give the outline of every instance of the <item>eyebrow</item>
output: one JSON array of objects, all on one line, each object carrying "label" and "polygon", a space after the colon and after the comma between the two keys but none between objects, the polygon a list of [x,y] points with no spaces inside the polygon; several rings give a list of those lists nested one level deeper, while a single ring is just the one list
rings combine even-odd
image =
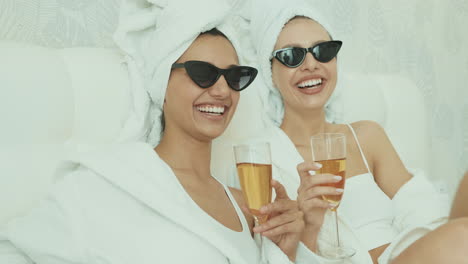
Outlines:
[{"label": "eyebrow", "polygon": [[[301,47],[301,45],[297,43],[291,43],[287,44],[279,48],[280,49],[292,47]],[[329,40],[319,40],[315,42],[310,46],[310,47],[322,42],[331,41]]]}]

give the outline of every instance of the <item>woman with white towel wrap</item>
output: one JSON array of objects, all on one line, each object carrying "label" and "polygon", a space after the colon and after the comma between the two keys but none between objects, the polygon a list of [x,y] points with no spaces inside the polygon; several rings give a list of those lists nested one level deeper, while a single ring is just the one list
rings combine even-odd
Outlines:
[{"label": "woman with white towel wrap", "polygon": [[[267,127],[257,139],[270,142],[272,150],[273,177],[284,185],[290,197],[297,200],[305,216],[306,226],[302,240],[312,251],[316,251],[317,245],[329,238],[330,243],[334,238],[318,231],[323,227],[334,225],[328,209],[331,205],[321,199],[321,194],[340,195],[343,190],[317,185],[335,181],[332,175],[311,175],[310,171],[320,169],[311,161],[310,136],[320,133],[342,133],[346,135],[347,151],[346,186],[341,204],[338,209],[341,243],[357,251],[350,261],[355,264],[382,263],[466,263],[467,223],[466,217],[446,223],[449,207],[445,198],[437,192],[421,171],[407,169],[401,161],[384,131],[378,124],[368,121],[362,121],[351,124],[336,124],[336,117],[341,107],[337,101],[340,94],[338,82],[338,61],[336,57],[340,45],[332,39],[339,37],[325,18],[307,3],[299,0],[278,0],[271,4],[266,0],[254,0],[251,9],[251,37],[257,56],[260,78],[263,82],[260,95]],[[327,259],[321,257],[322,263],[329,263]],[[233,176],[233,185],[237,185]]]},{"label": "woman with white towel wrap", "polygon": [[[116,42],[126,54],[132,91],[133,109],[122,134],[122,143],[104,150],[80,156],[64,165],[59,172],[61,179],[46,200],[28,214],[9,223],[0,236],[0,264],[19,264],[33,263],[42,264],[105,264],[206,263],[259,264],[259,250],[252,236],[252,216],[243,215],[240,208],[243,203],[240,191],[230,189],[210,175],[211,141],[224,131],[232,118],[239,98],[239,91],[247,87],[256,77],[256,69],[240,65],[236,50],[241,51],[239,31],[246,28],[241,17],[229,16],[234,7],[226,1],[214,0],[186,1],[137,1],[127,0],[122,3],[121,22],[115,36]],[[304,225],[302,213],[298,210],[297,203],[288,199],[281,185],[273,183],[278,197],[274,203],[280,207],[269,221],[273,225],[268,239],[263,240],[265,257],[270,264],[292,263],[296,255],[297,248]]]}]

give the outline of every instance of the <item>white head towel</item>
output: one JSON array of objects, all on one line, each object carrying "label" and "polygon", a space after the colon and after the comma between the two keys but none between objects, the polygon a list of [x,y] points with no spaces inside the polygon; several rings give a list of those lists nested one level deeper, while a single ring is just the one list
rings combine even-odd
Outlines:
[{"label": "white head towel", "polygon": [[[322,14],[310,6],[310,4],[302,0],[277,0],[273,1],[267,0],[253,0],[251,8],[251,35],[253,44],[257,53],[257,58],[259,66],[259,76],[263,81],[264,85],[259,85],[260,93],[260,98],[263,105],[263,109],[268,117],[265,121],[268,123],[272,121],[277,126],[281,125],[284,115],[284,105],[280,94],[277,88],[273,86],[270,56],[273,51],[276,41],[283,27],[288,21],[296,16],[303,16],[311,18],[321,24],[330,34],[336,40],[335,32],[332,27],[328,25]],[[341,105],[335,102],[339,96],[340,85],[338,84],[333,94],[326,104],[326,119],[330,122],[338,122],[341,115]]]},{"label": "white head towel", "polygon": [[164,99],[172,64],[180,57],[197,37],[201,33],[216,27],[222,31],[229,39],[237,50],[241,50],[242,35],[248,35],[247,23],[242,17],[234,15],[233,9],[237,8],[241,3],[240,1],[214,0],[199,0],[195,1],[181,0],[123,0],[121,8],[120,19],[118,27],[114,37],[115,42],[126,54],[126,62],[128,66],[131,90],[129,94],[132,106],[130,115],[124,126],[119,141],[145,141],[155,146],[159,143],[161,132],[161,117]]}]

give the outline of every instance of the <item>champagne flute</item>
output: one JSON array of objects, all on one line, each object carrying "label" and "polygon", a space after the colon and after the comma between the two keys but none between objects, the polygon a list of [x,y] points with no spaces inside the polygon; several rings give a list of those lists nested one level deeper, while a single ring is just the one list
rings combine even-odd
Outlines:
[{"label": "champagne flute", "polygon": [[[330,174],[337,175],[342,177],[341,181],[338,182],[322,184],[322,186],[328,186],[336,188],[344,189],[345,183],[346,157],[346,135],[339,133],[322,133],[311,137],[311,148],[313,161],[321,164],[323,166],[316,172],[319,174]],[[337,210],[343,194],[337,194],[335,195],[323,195],[322,199],[334,206],[330,209],[333,213],[335,220],[335,232],[336,234],[334,246],[327,245],[320,250],[319,246],[320,255],[332,259],[346,259],[352,257],[355,253],[354,249],[342,246],[340,241],[338,223],[338,214]]]},{"label": "champagne flute", "polygon": [[[262,215],[259,211],[261,207],[270,203],[272,196],[272,188],[271,184],[272,176],[272,170],[270,148],[269,143],[263,142],[246,145],[238,145],[234,146],[234,152],[238,175],[244,198],[250,211],[254,218],[256,226],[265,222],[268,220],[268,215]],[[263,248],[263,238],[260,234],[260,255],[262,263],[266,263]]]}]

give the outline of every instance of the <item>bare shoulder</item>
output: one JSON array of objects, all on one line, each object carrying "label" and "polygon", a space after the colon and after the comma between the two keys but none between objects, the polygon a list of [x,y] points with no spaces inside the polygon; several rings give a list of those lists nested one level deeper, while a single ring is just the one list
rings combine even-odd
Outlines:
[{"label": "bare shoulder", "polygon": [[354,129],[355,130],[357,135],[365,136],[365,138],[384,136],[386,135],[384,128],[378,123],[374,121],[366,120],[360,120],[362,121],[358,121],[351,124]]},{"label": "bare shoulder", "polygon": [[361,145],[369,154],[373,155],[377,152],[384,151],[384,152],[393,147],[386,133],[384,128],[378,123],[374,121],[366,120],[355,122],[351,124],[355,131]]},{"label": "bare shoulder", "polygon": [[383,191],[391,198],[399,189],[411,177],[382,126],[375,121],[359,121],[352,124],[361,145],[365,152],[373,172],[374,178]]}]

